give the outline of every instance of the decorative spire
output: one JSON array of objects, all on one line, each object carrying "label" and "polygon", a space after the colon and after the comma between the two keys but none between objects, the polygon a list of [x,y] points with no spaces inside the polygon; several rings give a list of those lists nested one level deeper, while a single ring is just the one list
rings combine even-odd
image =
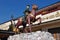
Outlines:
[{"label": "decorative spire", "polygon": [[11,24],[14,24],[13,20],[14,18],[13,14],[12,16],[11,14]]},{"label": "decorative spire", "polygon": [[12,21],[14,17],[12,14],[11,17]]}]

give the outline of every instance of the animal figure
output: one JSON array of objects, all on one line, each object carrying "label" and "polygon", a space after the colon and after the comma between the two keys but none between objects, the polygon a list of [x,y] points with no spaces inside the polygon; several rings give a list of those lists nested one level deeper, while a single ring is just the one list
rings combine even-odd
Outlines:
[{"label": "animal figure", "polygon": [[[36,5],[33,5],[32,8],[32,10],[28,16],[29,17],[28,20],[30,17],[30,23],[32,23],[36,21],[37,20],[36,17],[36,12],[38,8]],[[39,20],[41,24],[41,18],[39,16]]]},{"label": "animal figure", "polygon": [[[25,15],[22,19],[22,17],[18,19],[18,21],[16,25],[17,29],[20,25],[23,25],[23,31],[27,32],[26,28],[25,30],[27,22],[29,24],[29,28],[30,32],[32,31],[31,28],[31,23],[35,22],[36,20],[35,16],[36,18],[36,14],[37,6],[35,5],[32,6],[32,11],[28,11],[30,10],[28,8],[25,12]],[[41,19],[39,19],[40,21],[41,23]]]}]

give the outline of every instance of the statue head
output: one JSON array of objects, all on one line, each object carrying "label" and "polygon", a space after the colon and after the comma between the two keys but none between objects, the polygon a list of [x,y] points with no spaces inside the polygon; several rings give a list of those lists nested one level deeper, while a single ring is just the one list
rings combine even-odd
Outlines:
[{"label": "statue head", "polygon": [[19,19],[18,17],[18,21],[22,21],[23,18],[21,16]]},{"label": "statue head", "polygon": [[27,9],[31,8],[30,7],[30,5],[27,5]]},{"label": "statue head", "polygon": [[38,6],[34,4],[33,6],[32,4],[32,9],[37,10],[38,8]]},{"label": "statue head", "polygon": [[25,11],[24,12],[25,15],[28,15],[30,12],[29,7],[30,9],[30,5],[27,5],[27,7]]}]

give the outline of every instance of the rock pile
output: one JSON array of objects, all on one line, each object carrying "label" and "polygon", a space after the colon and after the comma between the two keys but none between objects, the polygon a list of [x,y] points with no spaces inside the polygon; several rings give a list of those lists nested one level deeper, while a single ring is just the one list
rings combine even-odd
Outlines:
[{"label": "rock pile", "polygon": [[23,33],[11,36],[9,36],[8,40],[55,40],[52,35],[51,33],[43,31],[41,32],[42,31],[38,31],[34,32],[28,33]]}]

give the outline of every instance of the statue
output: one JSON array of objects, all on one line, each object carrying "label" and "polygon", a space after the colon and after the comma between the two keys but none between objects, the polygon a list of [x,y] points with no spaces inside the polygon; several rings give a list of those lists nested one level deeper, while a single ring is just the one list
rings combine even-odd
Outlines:
[{"label": "statue", "polygon": [[[31,32],[32,31],[31,27],[32,28],[31,24],[37,20],[36,17],[36,12],[38,7],[35,5],[32,6],[32,11],[29,11],[30,6],[28,4],[27,7],[25,11],[24,12],[24,16],[18,19],[18,21],[16,25],[17,29],[20,25],[23,25],[23,31],[28,32],[26,29],[26,24],[29,24],[29,31]],[[41,18],[39,18],[39,19],[41,23]]]},{"label": "statue", "polygon": [[8,30],[14,32],[16,33],[14,34],[19,33],[19,29],[15,27],[13,16],[11,16],[11,25],[10,25]]},{"label": "statue", "polygon": [[23,25],[23,32],[27,32],[26,27],[27,21],[27,17],[30,12],[29,9],[29,5],[27,5],[27,7],[25,11],[24,12],[24,16],[18,19],[18,21],[16,25],[17,29],[20,25]]}]

